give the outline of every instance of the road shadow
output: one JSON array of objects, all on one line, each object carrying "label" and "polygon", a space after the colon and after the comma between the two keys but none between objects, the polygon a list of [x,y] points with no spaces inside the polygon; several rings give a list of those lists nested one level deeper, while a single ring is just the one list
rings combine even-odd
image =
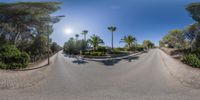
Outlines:
[{"label": "road shadow", "polygon": [[99,62],[104,64],[106,66],[111,66],[116,64],[120,62],[120,60],[119,59],[111,60],[108,59],[108,60],[99,61]]},{"label": "road shadow", "polygon": [[73,60],[72,63],[79,64],[84,64],[89,63],[87,61],[76,59],[77,60]]},{"label": "road shadow", "polygon": [[88,63],[88,62],[79,57],[75,55],[72,55],[64,54],[64,57],[71,58],[75,59],[71,61],[73,62],[71,63],[78,64],[84,64]]},{"label": "road shadow", "polygon": [[134,60],[138,60],[139,58],[139,56],[132,56],[130,57],[122,59],[125,60],[129,62],[133,61]]},{"label": "road shadow", "polygon": [[120,59],[111,59],[100,61],[96,61],[103,64],[106,66],[112,66],[118,63],[122,60],[126,60],[126,61],[130,62],[134,60],[138,60],[139,58],[139,56],[131,56],[131,57]]}]

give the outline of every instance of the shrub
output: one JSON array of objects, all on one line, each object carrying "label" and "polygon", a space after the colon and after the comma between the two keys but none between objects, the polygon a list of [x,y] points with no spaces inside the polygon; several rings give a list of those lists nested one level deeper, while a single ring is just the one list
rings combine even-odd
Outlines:
[{"label": "shrub", "polygon": [[89,52],[84,52],[83,55],[90,56],[104,56],[106,54],[103,52],[96,52],[93,51]]},{"label": "shrub", "polygon": [[197,55],[200,60],[200,48],[197,49],[192,52]]},{"label": "shrub", "polygon": [[194,67],[200,68],[200,60],[197,56],[196,54],[187,54],[189,55],[185,55],[182,60],[182,62],[191,66]]},{"label": "shrub", "polygon": [[1,47],[0,48],[0,68],[3,69],[14,69],[25,68],[28,64],[29,58],[30,58],[28,54],[26,53],[21,52],[13,45],[5,45]]},{"label": "shrub", "polygon": [[144,51],[144,47],[143,46],[139,46],[135,49],[138,51]]},{"label": "shrub", "polygon": [[97,51],[102,52],[106,52],[107,51],[106,47],[102,46],[98,46]]},{"label": "shrub", "polygon": [[119,51],[125,51],[125,49],[120,47],[116,48],[114,48],[114,50]]}]

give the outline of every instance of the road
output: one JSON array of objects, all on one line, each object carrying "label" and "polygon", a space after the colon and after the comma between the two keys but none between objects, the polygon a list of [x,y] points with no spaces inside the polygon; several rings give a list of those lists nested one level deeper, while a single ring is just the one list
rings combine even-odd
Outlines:
[{"label": "road", "polygon": [[11,90],[0,90],[0,100],[199,100],[200,96],[200,90],[187,87],[183,86],[180,82],[170,75],[162,59],[161,51],[159,49],[155,49],[148,52],[149,53],[144,53],[135,57],[133,57],[132,61],[126,60],[102,62],[86,61],[82,63],[78,63],[75,59],[66,57],[63,53],[59,53],[54,64],[52,65],[52,69],[47,78],[43,81],[32,87],[27,88],[23,89]]}]

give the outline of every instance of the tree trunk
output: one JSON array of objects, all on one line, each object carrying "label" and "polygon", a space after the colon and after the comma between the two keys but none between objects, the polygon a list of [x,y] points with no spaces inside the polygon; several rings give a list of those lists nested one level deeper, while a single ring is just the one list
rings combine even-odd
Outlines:
[{"label": "tree trunk", "polygon": [[112,40],[111,40],[112,42],[111,46],[112,44],[112,50],[113,48],[113,30],[112,33]]},{"label": "tree trunk", "polygon": [[86,42],[86,35],[84,35],[84,39]]}]

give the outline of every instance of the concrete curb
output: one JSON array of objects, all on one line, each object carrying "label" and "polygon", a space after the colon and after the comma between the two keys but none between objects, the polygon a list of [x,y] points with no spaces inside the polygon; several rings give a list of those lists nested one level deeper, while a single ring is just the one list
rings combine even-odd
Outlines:
[{"label": "concrete curb", "polygon": [[82,58],[83,60],[94,61],[101,61],[114,60],[118,60],[123,59],[137,55],[141,54],[143,52],[137,52],[139,53],[135,53],[130,55],[120,57],[108,58],[102,59],[88,58]]},{"label": "concrete curb", "polygon": [[159,52],[162,58],[162,59],[171,75],[175,77],[177,79],[184,85],[188,87],[196,88],[200,89],[200,70],[197,68],[193,68],[187,65],[182,63],[182,62],[178,60],[173,58],[167,54],[163,51],[159,49],[161,51]]},{"label": "concrete curb", "polygon": [[[57,55],[56,53],[55,55],[50,58],[51,62],[51,64],[44,67],[45,66],[39,67],[41,68],[37,67],[36,69],[27,70],[23,70],[13,71],[0,70],[0,89],[16,89],[28,87],[32,86],[36,84],[42,80],[47,76],[51,69],[51,66],[54,62]],[[45,64],[46,60],[40,64],[38,65]]]}]

